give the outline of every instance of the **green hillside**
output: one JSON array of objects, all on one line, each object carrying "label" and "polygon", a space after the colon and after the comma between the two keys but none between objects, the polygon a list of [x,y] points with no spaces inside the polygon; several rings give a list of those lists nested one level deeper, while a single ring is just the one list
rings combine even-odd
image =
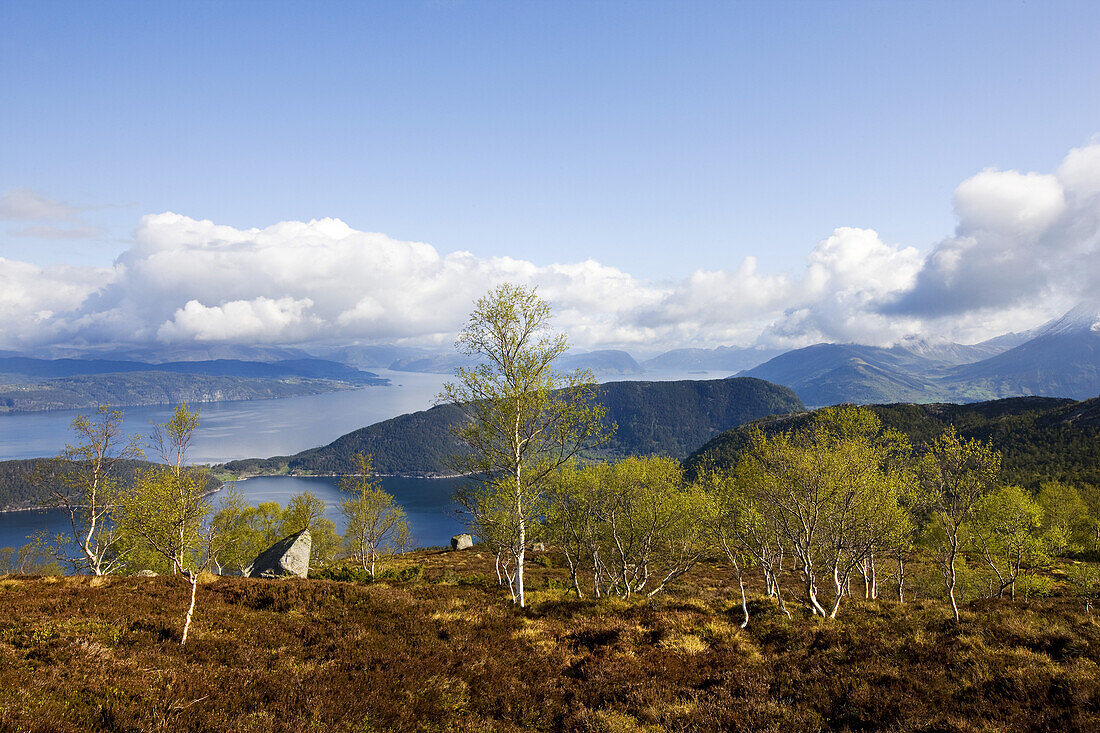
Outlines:
[{"label": "green hillside", "polygon": [[188,403],[192,404],[234,400],[271,399],[314,394],[358,387],[362,384],[323,378],[293,377],[279,378],[261,378],[148,371],[70,376],[37,382],[6,383],[0,374],[0,412],[25,412],[64,409],[93,409],[102,404],[129,406]]},{"label": "green hillside", "polygon": [[[34,458],[30,459],[0,461],[0,510],[17,509],[43,505],[50,500],[54,484],[40,485],[30,478],[40,467],[44,472],[50,462],[56,459]],[[131,485],[135,475],[140,469],[152,467],[154,463],[138,460],[124,460],[115,465],[114,474],[124,485]],[[213,490],[221,486],[219,482],[211,476],[209,489]]]},{"label": "green hillside", "polygon": [[[785,414],[806,409],[792,390],[750,377],[724,380],[657,382],[617,382],[600,385],[597,400],[606,407],[608,422],[618,424],[613,438],[598,452],[602,456],[661,454],[680,458],[721,431],[767,415]],[[283,472],[344,474],[353,471],[352,458],[357,451],[373,454],[375,469],[381,474],[434,475],[447,473],[447,458],[460,451],[451,430],[463,416],[455,406],[441,406],[395,418],[346,434],[330,444],[291,456],[233,461],[223,467],[238,474]]]},{"label": "green hillside", "polygon": [[[1023,397],[968,404],[897,404],[868,406],[886,426],[906,433],[919,448],[953,423],[963,437],[990,441],[1003,455],[1004,479],[1032,488],[1041,481],[1057,479],[1077,483],[1100,485],[1100,398],[1081,402],[1065,399],[1034,397]],[[785,417],[765,419],[730,430],[712,439],[684,461],[690,473],[705,463],[721,466],[733,465],[747,446],[751,429],[756,426],[768,433],[799,428],[808,423],[814,413],[804,413]]]}]

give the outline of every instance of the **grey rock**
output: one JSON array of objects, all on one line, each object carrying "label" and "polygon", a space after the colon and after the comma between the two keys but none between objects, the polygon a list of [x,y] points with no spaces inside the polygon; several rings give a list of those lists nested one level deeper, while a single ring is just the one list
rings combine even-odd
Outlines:
[{"label": "grey rock", "polygon": [[137,577],[157,577],[159,574],[151,570],[145,569],[139,571],[134,574]]},{"label": "grey rock", "polygon": [[547,550],[545,543],[538,542],[531,545],[531,552],[546,552]]},{"label": "grey rock", "polygon": [[453,550],[461,550],[473,547],[472,535],[468,534],[461,534],[451,537],[451,546]]},{"label": "grey rock", "polygon": [[311,536],[308,528],[279,541],[260,554],[244,572],[245,576],[251,578],[275,578],[297,576],[305,579],[308,575],[311,546]]}]

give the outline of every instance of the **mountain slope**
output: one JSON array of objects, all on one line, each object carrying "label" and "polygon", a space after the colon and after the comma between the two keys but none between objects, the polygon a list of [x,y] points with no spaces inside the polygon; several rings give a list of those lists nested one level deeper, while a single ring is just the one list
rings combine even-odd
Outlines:
[{"label": "mountain slope", "polygon": [[[45,478],[56,476],[56,459],[45,458],[0,461],[0,511],[48,505],[52,500],[54,490],[60,490],[63,486],[54,478]],[[132,486],[139,471],[149,469],[158,464],[142,460],[121,460],[114,466],[113,474],[123,487]],[[221,487],[221,482],[209,475],[206,490],[215,491]],[[32,478],[35,474],[39,474],[43,481],[37,481]]]},{"label": "mountain slope", "polygon": [[57,409],[83,409],[105,404],[127,406],[278,398],[314,394],[369,385],[386,385],[390,380],[340,363],[312,358],[290,359],[273,362],[255,362],[230,359],[157,363],[95,359],[62,359],[50,360],[21,357],[0,358],[0,411],[37,411]]},{"label": "mountain slope", "polygon": [[[597,452],[606,457],[658,454],[680,457],[721,431],[767,415],[788,413],[805,409],[796,395],[789,389],[748,377],[722,380],[665,382],[616,382],[600,385],[597,399],[607,410],[607,422],[619,425],[612,439]],[[460,450],[451,430],[464,416],[456,406],[445,405],[387,420],[344,435],[331,444],[290,456],[234,461],[224,465],[227,471],[242,473],[288,471],[308,473],[346,473],[353,470],[352,456],[359,451],[373,454],[375,470],[383,474],[427,475],[448,473],[447,459]]]},{"label": "mountain slope", "polygon": [[567,353],[560,358],[556,368],[566,372],[578,369],[587,369],[597,376],[625,376],[641,374],[643,370],[641,366],[631,355],[624,351],[618,350],[601,350],[574,354]]},{"label": "mountain slope", "polygon": [[290,377],[283,379],[154,372],[126,372],[67,377],[16,384],[0,384],[0,412],[27,412],[62,409],[93,409],[105,403],[114,407],[188,403],[199,403],[293,397],[356,388],[362,385],[337,380]]},{"label": "mountain slope", "polygon": [[713,349],[691,348],[683,348],[671,350],[643,362],[642,366],[649,372],[679,372],[697,370],[736,372],[754,367],[782,353],[782,350],[751,347],[718,347]]},{"label": "mountain slope", "polygon": [[1082,304],[1061,317],[1041,327],[1029,341],[983,361],[954,368],[946,375],[945,382],[959,393],[973,399],[1003,396],[1010,394],[1028,394],[1062,396],[1077,399],[1086,399],[1100,395],[1100,305]]},{"label": "mountain slope", "polygon": [[849,402],[864,404],[895,402],[966,402],[1032,395],[1086,399],[1100,395],[1100,305],[1085,303],[1043,326],[1025,334],[1010,334],[971,346],[910,341],[887,349],[853,344],[820,344],[782,354],[739,375],[756,377],[793,388],[808,405],[819,406]]},{"label": "mountain slope", "polygon": [[50,360],[22,357],[0,358],[0,375],[13,374],[42,379],[47,379],[91,375],[139,372],[163,372],[167,373],[280,379],[294,377],[333,379],[355,383],[369,384],[383,382],[376,374],[364,371],[336,362],[311,358],[291,359],[268,362],[245,361],[236,359],[221,359],[201,361],[185,361],[158,363],[93,359],[62,359]]},{"label": "mountain slope", "polygon": [[[1100,486],[1100,398],[1079,402],[1066,399],[1038,397],[1019,397],[968,404],[907,404],[869,405],[886,426],[906,433],[918,448],[938,435],[950,425],[954,425],[963,437],[990,441],[1003,455],[1004,480],[1033,488],[1041,481],[1054,479]],[[755,427],[769,433],[799,429],[810,422],[813,412],[765,419],[721,433],[686,459],[685,464],[690,474],[703,465],[732,466],[748,446],[750,433]]]},{"label": "mountain slope", "polygon": [[782,354],[752,369],[742,372],[739,376],[754,377],[790,387],[810,406],[821,406],[846,402],[868,403],[887,402],[928,401],[944,398],[944,393],[931,377],[940,364],[901,348],[890,349],[852,344],[819,344]]}]

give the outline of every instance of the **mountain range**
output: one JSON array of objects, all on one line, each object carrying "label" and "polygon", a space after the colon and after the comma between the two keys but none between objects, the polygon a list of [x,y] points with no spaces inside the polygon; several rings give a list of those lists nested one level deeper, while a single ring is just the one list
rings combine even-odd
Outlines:
[{"label": "mountain range", "polygon": [[972,346],[952,344],[930,345],[924,342],[904,343],[888,348],[848,344],[820,344],[784,353],[738,375],[755,377],[792,387],[806,404],[814,407],[849,402],[864,404],[894,402],[972,402],[1014,396],[1038,395],[1082,400],[1100,395],[1100,306],[1084,303],[1057,319],[1025,334],[1012,334]]},{"label": "mountain range", "polygon": [[87,409],[103,404],[115,406],[213,402],[218,401],[281,398],[367,386],[388,384],[389,380],[344,364],[312,358],[287,359],[267,362],[226,359],[153,363],[124,360],[63,358],[50,360],[17,356],[0,357],[0,411],[35,411],[55,409]]},{"label": "mountain range", "polygon": [[[973,345],[915,339],[904,340],[891,347],[824,343],[784,352],[758,347],[677,348],[641,361],[621,349],[565,353],[557,363],[559,370],[590,369],[599,382],[615,379],[676,378],[711,371],[761,379],[790,387],[810,407],[849,402],[864,404],[895,402],[971,402],[1013,396],[1038,395],[1084,399],[1100,394],[1100,303],[1083,303],[1063,316],[1029,332],[1011,333]],[[168,346],[166,351],[143,350],[72,353],[69,358],[43,359],[6,352],[0,353],[0,409],[45,409],[94,405],[98,399],[109,399],[115,404],[146,404],[183,399],[194,401],[288,396],[386,382],[365,368],[446,374],[474,363],[473,358],[452,352],[394,345],[349,345],[312,348],[312,354],[296,348],[222,345],[192,349]],[[235,381],[242,379],[277,380],[251,384]],[[156,393],[152,398],[141,393],[149,389]],[[147,373],[124,379],[118,375]]]},{"label": "mountain range", "polygon": [[[803,411],[805,407],[792,390],[749,377],[719,380],[650,382],[638,381],[611,382],[600,385],[596,400],[606,408],[606,423],[618,426],[607,443],[591,453],[593,457],[621,457],[631,455],[664,455],[681,458],[719,432],[763,416]],[[464,419],[464,413],[455,405],[442,405],[423,411],[404,415],[356,430],[339,438],[328,445],[289,456],[233,461],[224,465],[226,471],[238,474],[274,473],[343,474],[355,471],[353,457],[357,452],[371,453],[377,473],[405,475],[443,475],[452,471],[448,459],[462,451],[451,430]]]}]

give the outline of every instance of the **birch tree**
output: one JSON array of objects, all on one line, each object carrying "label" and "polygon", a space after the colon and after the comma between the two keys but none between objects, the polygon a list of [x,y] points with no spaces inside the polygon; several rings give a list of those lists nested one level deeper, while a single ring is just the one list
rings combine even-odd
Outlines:
[{"label": "birch tree", "polygon": [[956,623],[960,620],[955,592],[958,579],[957,565],[962,554],[963,527],[970,518],[978,502],[995,489],[1000,470],[1000,455],[988,444],[975,440],[963,440],[953,426],[934,440],[919,464],[918,475],[922,496],[938,525],[933,533],[937,559],[944,577],[945,586]]},{"label": "birch tree", "polygon": [[806,429],[767,436],[758,431],[751,436],[751,445],[737,468],[737,478],[724,502],[727,508],[723,529],[744,550],[753,555],[764,570],[766,588],[781,598],[775,571],[771,569],[785,546],[791,549],[798,563],[803,593],[802,602],[811,613],[832,619],[837,616],[843,597],[849,594],[852,574],[862,572],[868,598],[877,596],[876,556],[897,545],[910,530],[910,520],[900,501],[911,453],[908,441],[896,431],[885,430],[871,411],[850,406],[821,410]]},{"label": "birch tree", "polygon": [[978,501],[967,527],[976,551],[996,578],[998,585],[996,595],[1001,598],[1008,589],[1011,599],[1015,599],[1016,581],[1025,565],[1045,564],[1045,555],[1042,541],[1038,534],[1042,521],[1042,508],[1019,486],[1002,486]]},{"label": "birch tree", "polygon": [[52,475],[37,475],[36,480],[48,482],[54,486],[53,500],[68,513],[74,546],[79,550],[79,556],[66,558],[73,566],[98,576],[117,571],[125,562],[124,541],[117,525],[117,514],[124,497],[123,488],[115,475],[115,469],[120,462],[144,457],[139,436],[126,437],[122,425],[122,413],[103,405],[98,408],[94,419],[84,415],[76,417],[70,426],[78,438],[76,444],[67,446],[56,461],[49,463],[47,469]]},{"label": "birch tree", "polygon": [[306,529],[310,531],[311,539],[310,566],[320,566],[333,560],[339,552],[341,540],[337,532],[335,523],[326,516],[328,508],[325,501],[311,492],[303,491],[292,496],[282,511],[279,524],[278,538],[286,537]]},{"label": "birch tree", "polygon": [[1055,554],[1074,554],[1083,550],[1088,537],[1089,511],[1088,507],[1075,487],[1059,481],[1047,481],[1040,485],[1037,500],[1043,515],[1043,525],[1047,538],[1048,545]]},{"label": "birch tree", "polygon": [[211,512],[206,471],[185,465],[186,455],[198,424],[198,414],[183,404],[178,406],[169,422],[156,426],[153,432],[154,447],[165,464],[140,472],[133,493],[125,505],[124,522],[128,528],[142,538],[148,547],[167,560],[173,571],[186,579],[190,587],[190,601],[182,628],[180,644],[186,644],[195,607],[199,575],[218,554],[217,535],[205,521]]},{"label": "birch tree", "polygon": [[353,556],[358,558],[364,570],[374,577],[382,559],[407,549],[412,545],[404,510],[394,502],[394,497],[379,487],[373,479],[372,457],[368,454],[358,453],[353,458],[358,474],[341,479],[340,489],[352,496],[341,504],[341,511],[347,521],[344,539],[346,548]]},{"label": "birch tree", "polygon": [[462,353],[482,359],[476,367],[458,369],[456,381],[445,385],[438,401],[457,404],[467,417],[455,432],[468,451],[454,461],[459,471],[471,475],[471,485],[457,493],[456,500],[474,516],[487,497],[506,495],[512,535],[507,540],[515,574],[511,584],[516,604],[524,607],[524,566],[528,531],[550,475],[558,468],[573,459],[583,449],[600,443],[604,434],[604,409],[594,404],[596,385],[590,372],[579,371],[563,376],[552,369],[555,361],[567,348],[566,336],[550,331],[551,308],[532,288],[505,283],[478,300],[456,344]]},{"label": "birch tree", "polygon": [[564,470],[552,484],[547,503],[547,522],[553,540],[565,552],[578,596],[583,595],[579,579],[582,567],[590,579],[594,596],[616,595],[625,598],[639,594],[654,596],[691,569],[700,560],[715,553],[708,518],[713,504],[699,485],[685,485],[680,464],[672,459],[660,457],[634,458]]}]

